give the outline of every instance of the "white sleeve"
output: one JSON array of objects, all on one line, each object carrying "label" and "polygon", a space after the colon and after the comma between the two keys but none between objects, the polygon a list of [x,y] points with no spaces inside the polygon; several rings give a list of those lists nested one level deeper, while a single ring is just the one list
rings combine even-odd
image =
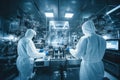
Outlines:
[{"label": "white sleeve", "polygon": [[83,57],[86,51],[87,45],[87,39],[82,37],[78,42],[76,46],[76,49],[70,49],[70,53],[75,57],[77,58],[81,58],[82,55]]},{"label": "white sleeve", "polygon": [[26,51],[27,49],[27,53],[30,57],[34,58],[38,58],[46,56],[44,55],[46,54],[37,52],[37,50],[32,40],[30,41],[26,44],[26,49],[27,47]]}]

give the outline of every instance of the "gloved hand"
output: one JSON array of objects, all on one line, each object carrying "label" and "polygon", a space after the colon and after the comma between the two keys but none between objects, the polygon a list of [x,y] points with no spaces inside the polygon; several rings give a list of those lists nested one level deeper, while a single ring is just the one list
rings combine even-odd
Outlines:
[{"label": "gloved hand", "polygon": [[47,51],[45,51],[45,54],[48,55],[50,53]]},{"label": "gloved hand", "polygon": [[69,46],[68,48],[67,46],[66,51],[68,51],[69,53],[70,50]]},{"label": "gloved hand", "polygon": [[40,49],[39,52],[43,52],[44,50],[45,49]]}]

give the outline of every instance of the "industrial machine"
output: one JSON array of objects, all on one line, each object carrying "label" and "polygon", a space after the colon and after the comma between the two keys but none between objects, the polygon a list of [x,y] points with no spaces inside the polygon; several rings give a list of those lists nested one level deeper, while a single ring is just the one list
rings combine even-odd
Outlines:
[{"label": "industrial machine", "polygon": [[35,61],[34,68],[34,72],[36,72],[36,74],[35,78],[45,80],[73,80],[74,77],[74,80],[79,80],[79,69],[81,60],[74,57],[69,53],[68,48],[69,46],[70,48],[70,40],[69,25],[68,21],[50,21],[49,26],[49,34],[48,34],[49,36],[46,43],[48,44],[47,47],[46,46],[42,52],[40,51],[41,55],[43,53],[50,53],[46,55],[48,56],[47,57],[39,59],[36,59]]},{"label": "industrial machine", "polygon": [[117,77],[119,80],[120,78],[120,39],[109,39],[107,40],[106,41],[106,45],[107,43],[106,47],[107,47],[103,61],[104,61],[105,70],[109,72],[113,75]]},{"label": "industrial machine", "polygon": [[67,21],[50,21],[49,24],[49,32],[47,41],[48,45],[50,45],[54,47],[61,47],[63,45],[69,45],[70,41],[70,31],[69,22]]},{"label": "industrial machine", "polygon": [[16,61],[17,55],[16,45],[18,44],[11,42],[13,41],[9,41],[2,39],[4,40],[0,40],[0,79],[5,80],[10,80],[10,79],[15,77],[16,76],[18,72],[17,73],[16,63],[15,65]]},{"label": "industrial machine", "polygon": [[75,58],[66,51],[66,53],[64,49],[64,52],[60,52],[59,48],[58,50],[54,50],[53,48],[53,53],[48,55],[47,56],[47,57],[39,59],[36,59],[34,65],[34,72],[36,72],[36,74],[35,78],[45,80],[73,80],[74,77],[74,80],[78,80],[79,78],[79,69],[81,60],[76,58]]}]

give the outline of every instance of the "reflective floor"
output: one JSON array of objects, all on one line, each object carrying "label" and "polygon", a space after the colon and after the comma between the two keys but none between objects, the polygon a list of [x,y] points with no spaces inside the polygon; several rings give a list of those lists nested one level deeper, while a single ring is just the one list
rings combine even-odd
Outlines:
[{"label": "reflective floor", "polygon": [[[105,70],[105,76],[103,77],[106,77],[110,79],[111,80],[118,80],[118,79],[107,72]],[[13,79],[15,80],[19,80],[17,76],[16,78]],[[48,76],[44,76],[42,77],[46,77]]]}]

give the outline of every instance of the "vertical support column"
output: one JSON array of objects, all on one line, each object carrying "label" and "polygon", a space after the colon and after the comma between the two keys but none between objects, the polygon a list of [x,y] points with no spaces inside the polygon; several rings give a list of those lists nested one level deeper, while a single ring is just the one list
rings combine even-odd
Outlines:
[{"label": "vertical support column", "polygon": [[120,30],[118,28],[117,33],[117,37],[119,40],[120,36]]},{"label": "vertical support column", "polygon": [[46,38],[47,36],[47,16],[46,18]]}]

